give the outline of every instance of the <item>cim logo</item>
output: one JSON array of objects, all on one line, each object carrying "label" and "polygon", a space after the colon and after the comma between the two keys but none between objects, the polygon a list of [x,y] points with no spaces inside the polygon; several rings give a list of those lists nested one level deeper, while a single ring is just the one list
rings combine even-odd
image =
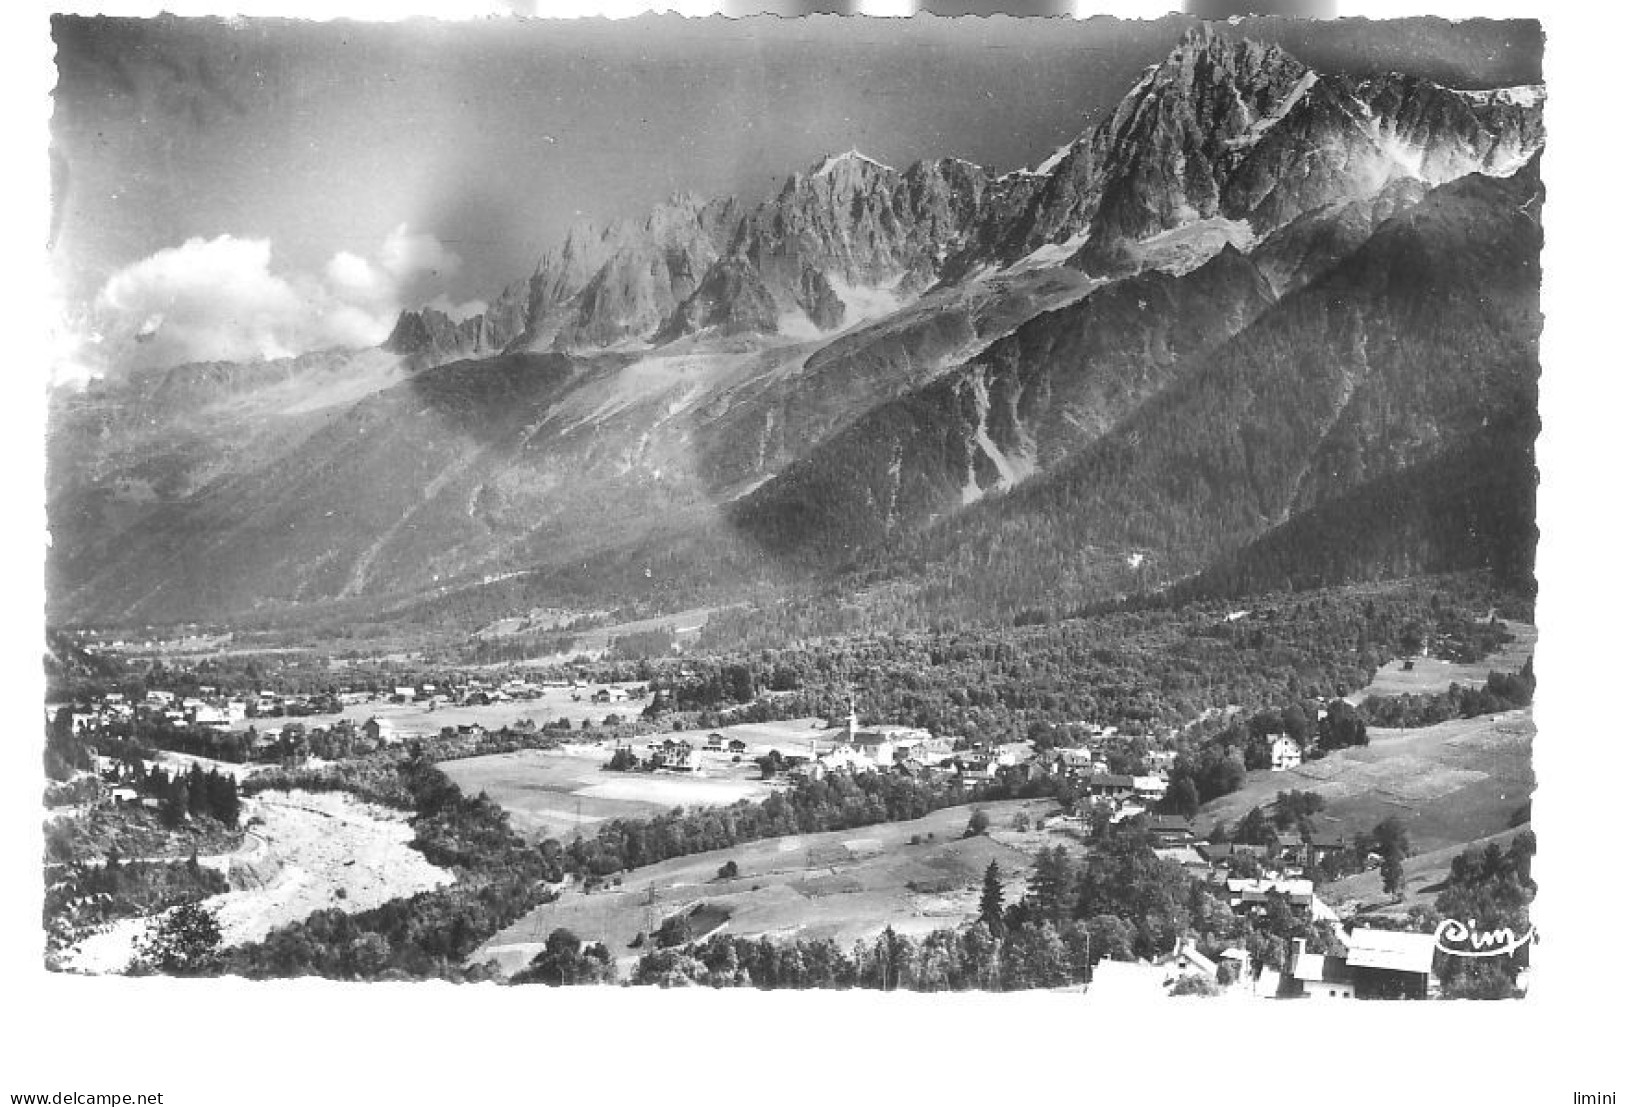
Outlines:
[{"label": "cim logo", "polygon": [[1501,927],[1483,933],[1476,929],[1476,919],[1469,919],[1465,924],[1448,918],[1441,921],[1435,931],[1435,947],[1450,956],[1482,958],[1510,955],[1533,938],[1536,932],[1532,926],[1520,937],[1511,927]]}]

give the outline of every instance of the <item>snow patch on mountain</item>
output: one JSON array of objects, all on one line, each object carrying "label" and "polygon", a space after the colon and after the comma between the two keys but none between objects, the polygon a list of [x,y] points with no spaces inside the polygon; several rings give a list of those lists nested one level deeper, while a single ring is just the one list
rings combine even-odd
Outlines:
[{"label": "snow patch on mountain", "polygon": [[1546,98],[1545,85],[1535,84],[1534,85],[1512,86],[1486,90],[1465,90],[1451,89],[1450,91],[1479,105],[1504,104],[1525,108],[1533,108],[1542,105]]},{"label": "snow patch on mountain", "polygon": [[853,161],[866,163],[888,173],[896,173],[895,169],[868,156],[854,148],[842,154],[826,156],[812,172],[810,177],[817,178],[826,177],[843,162]]}]

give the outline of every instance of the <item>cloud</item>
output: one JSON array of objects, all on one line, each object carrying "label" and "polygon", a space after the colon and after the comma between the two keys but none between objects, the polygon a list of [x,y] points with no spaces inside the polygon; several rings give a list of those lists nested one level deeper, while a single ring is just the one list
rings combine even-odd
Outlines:
[{"label": "cloud", "polygon": [[403,281],[423,272],[439,275],[448,275],[455,272],[461,265],[461,258],[449,251],[431,234],[410,234],[406,225],[402,224],[394,229],[386,239],[380,252],[380,262],[385,271],[398,280]]},{"label": "cloud", "polygon": [[[221,235],[212,239],[193,238],[127,266],[108,280],[95,300],[93,326],[106,341],[79,344],[74,354],[81,360],[91,356],[108,364],[157,365],[206,360],[244,360],[290,356],[319,348],[374,346],[386,338],[408,295],[458,270],[462,261],[431,234],[412,232],[403,224],[389,233],[371,259],[346,250],[335,254],[316,274],[278,269],[270,240]],[[469,314],[483,307],[477,300],[455,306],[441,292],[437,302],[452,314]]]},{"label": "cloud", "polygon": [[485,312],[488,306],[485,301],[477,299],[458,303],[453,301],[443,293],[429,301],[425,306],[440,311],[455,322],[459,322]]}]

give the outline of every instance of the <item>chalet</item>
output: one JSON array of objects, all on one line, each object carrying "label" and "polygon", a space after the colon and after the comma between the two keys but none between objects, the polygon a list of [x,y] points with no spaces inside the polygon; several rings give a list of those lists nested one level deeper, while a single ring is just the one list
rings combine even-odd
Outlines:
[{"label": "chalet", "polygon": [[1133,793],[1138,798],[1153,802],[1160,801],[1166,793],[1168,785],[1167,780],[1160,775],[1133,776]]},{"label": "chalet", "polygon": [[415,702],[417,695],[416,689],[409,686],[395,686],[392,691],[391,700],[395,702],[407,703]]},{"label": "chalet", "polygon": [[1296,740],[1284,734],[1274,736],[1271,742],[1271,771],[1279,772],[1297,768],[1302,764],[1302,748]]},{"label": "chalet", "polygon": [[652,767],[677,772],[697,773],[698,769],[693,757],[694,749],[690,742],[666,739],[651,755],[650,762]]},{"label": "chalet", "polygon": [[1133,794],[1134,780],[1132,776],[1121,774],[1097,773],[1090,776],[1086,782],[1087,794],[1093,797],[1116,798],[1123,798]]},{"label": "chalet", "polygon": [[623,701],[627,699],[627,693],[624,688],[614,687],[602,687],[593,693],[592,702],[600,704],[605,704]]},{"label": "chalet", "polygon": [[1424,999],[1436,994],[1438,985],[1432,971],[1435,939],[1433,934],[1382,930],[1369,927],[1357,927],[1345,939],[1347,967],[1352,970],[1357,998],[1393,998]]},{"label": "chalet", "polygon": [[117,787],[110,790],[109,794],[116,805],[139,804],[140,794],[135,788],[127,787]]},{"label": "chalet", "polygon": [[1319,865],[1329,858],[1342,854],[1353,849],[1353,844],[1342,835],[1321,831],[1314,831],[1303,836],[1301,859],[1308,865]]},{"label": "chalet", "polygon": [[1153,845],[1164,848],[1189,845],[1195,843],[1195,836],[1191,820],[1177,815],[1152,815],[1147,819],[1146,828],[1153,840]]},{"label": "chalet", "polygon": [[740,755],[744,754],[748,748],[747,742],[741,739],[736,737],[731,739],[727,743],[727,749],[729,753]]},{"label": "chalet", "polygon": [[1273,900],[1278,899],[1291,909],[1311,910],[1314,902],[1313,882],[1306,879],[1276,880],[1265,878],[1231,878],[1224,881],[1230,905],[1237,914],[1245,914],[1266,908]]},{"label": "chalet", "polygon": [[1269,850],[1266,846],[1238,843],[1201,843],[1196,847],[1201,856],[1212,865],[1229,865],[1239,856],[1250,856],[1262,863],[1269,860]]},{"label": "chalet", "polygon": [[724,749],[725,739],[721,733],[713,731],[707,735],[703,748],[709,751],[720,751]]},{"label": "chalet", "polygon": [[1165,984],[1170,984],[1182,977],[1189,975],[1200,975],[1215,981],[1219,972],[1216,963],[1199,952],[1193,942],[1185,938],[1180,938],[1172,952],[1156,959],[1153,963],[1163,970]]}]

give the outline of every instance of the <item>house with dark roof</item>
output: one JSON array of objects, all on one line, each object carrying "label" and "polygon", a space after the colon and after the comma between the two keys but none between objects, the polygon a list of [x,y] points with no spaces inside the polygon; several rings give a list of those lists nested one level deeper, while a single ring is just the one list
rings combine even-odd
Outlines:
[{"label": "house with dark roof", "polygon": [[1165,848],[1169,847],[1189,845],[1195,842],[1195,837],[1192,821],[1185,817],[1174,815],[1150,815],[1146,821],[1146,828],[1156,846]]},{"label": "house with dark roof", "polygon": [[1312,881],[1305,879],[1275,880],[1264,878],[1231,878],[1224,881],[1231,908],[1239,914],[1265,909],[1277,899],[1291,909],[1312,910],[1314,899]]},{"label": "house with dark roof", "polygon": [[1087,778],[1086,787],[1087,794],[1092,797],[1115,798],[1122,798],[1132,795],[1134,790],[1134,777],[1124,774],[1108,774],[1094,774]]}]

